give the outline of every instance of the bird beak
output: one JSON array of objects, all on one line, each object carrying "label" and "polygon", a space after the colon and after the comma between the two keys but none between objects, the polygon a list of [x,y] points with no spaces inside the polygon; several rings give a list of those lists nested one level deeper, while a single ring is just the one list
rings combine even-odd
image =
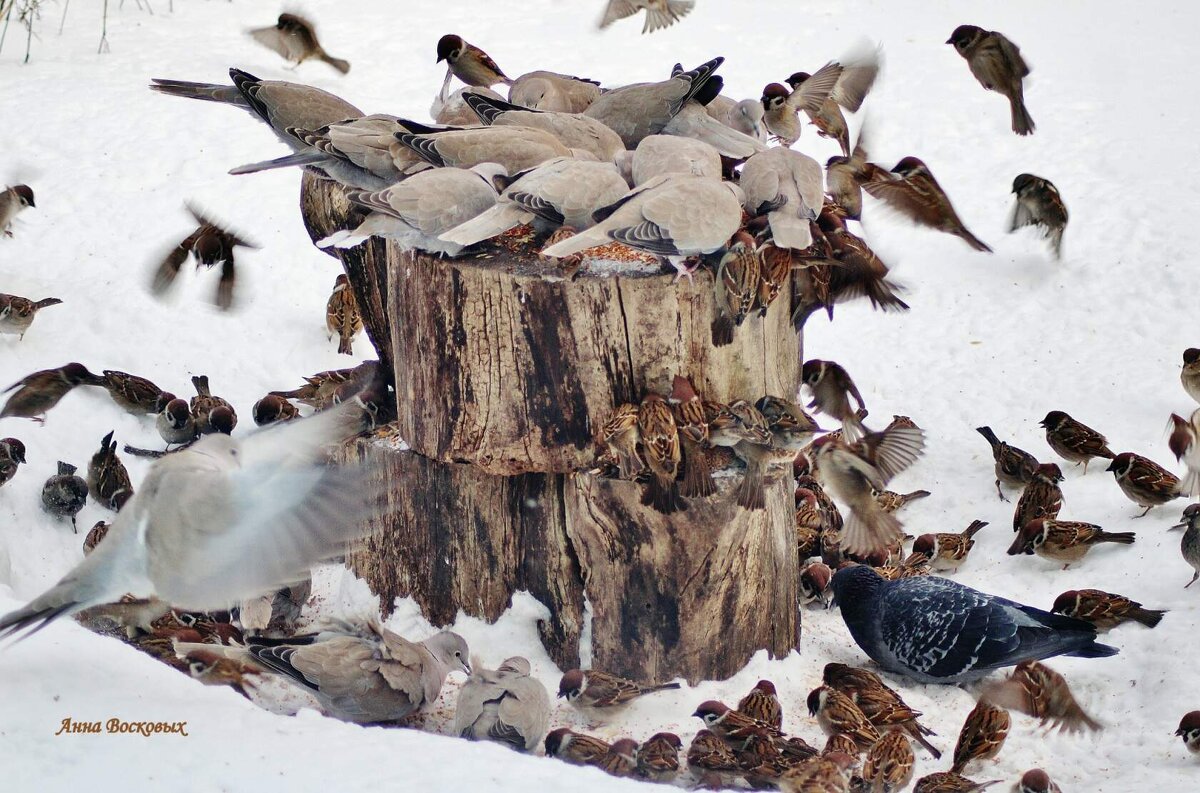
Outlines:
[{"label": "bird beak", "polygon": [[1189,521],[1185,520],[1168,528],[1169,530],[1184,529],[1188,527],[1188,522]]},{"label": "bird beak", "polygon": [[947,39],[945,43],[946,44],[953,44],[953,40],[951,39]]},{"label": "bird beak", "polygon": [[564,692],[560,691],[556,696],[561,699],[565,697],[566,696]]},{"label": "bird beak", "polygon": [[[698,717],[702,718],[701,714],[698,709],[697,711],[696,711],[691,715],[694,717]],[[1179,734],[1181,733],[1176,733]]]}]

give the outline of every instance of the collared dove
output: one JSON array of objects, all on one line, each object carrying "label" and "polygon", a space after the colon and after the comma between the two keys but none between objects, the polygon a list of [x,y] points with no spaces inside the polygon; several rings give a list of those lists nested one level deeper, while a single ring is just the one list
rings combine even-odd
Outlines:
[{"label": "collared dove", "polygon": [[428,131],[422,134],[396,132],[395,137],[402,145],[410,149],[427,162],[437,167],[471,168],[482,163],[499,163],[509,176],[534,167],[550,159],[571,156],[570,149],[548,132],[530,127],[502,126]]},{"label": "collared dove", "polygon": [[[743,160],[767,147],[758,139],[735,130],[716,119],[708,111],[707,106],[717,99],[723,87],[723,77],[715,75],[706,81],[702,89],[683,105],[679,111],[663,128],[662,133],[701,140],[713,146],[724,156],[737,160]],[[677,63],[672,70],[672,77],[683,73],[683,67]]]},{"label": "collared dove", "polygon": [[600,96],[601,90],[597,81],[551,72],[538,70],[524,74],[514,80],[509,92],[509,101],[515,104],[538,110],[572,113],[582,113]]},{"label": "collared dove", "polygon": [[456,255],[464,246],[440,240],[439,236],[492,207],[498,198],[492,179],[504,169],[491,162],[477,165],[474,169],[437,168],[419,173],[397,184],[377,192],[349,191],[350,200],[372,211],[356,229],[337,232],[315,243],[322,248],[334,245],[342,248],[355,246],[370,236],[387,237],[407,249],[418,249],[433,253]]},{"label": "collared dove", "polygon": [[823,203],[823,177],[821,165],[810,157],[787,148],[773,147],[750,157],[742,168],[740,184],[746,196],[745,209],[754,216],[766,214],[776,246],[800,250],[812,244],[810,221],[816,219]]},{"label": "collared dove", "polygon": [[242,600],[238,611],[240,624],[244,633],[257,635],[279,630],[286,630],[295,623],[302,613],[303,607],[311,594],[312,579],[310,574],[297,583],[280,589],[274,592]]},{"label": "collared dove", "polygon": [[700,140],[672,135],[650,135],[641,141],[632,156],[631,175],[634,186],[641,186],[658,176],[673,174],[704,176],[719,180],[722,175],[722,164],[719,152],[710,145]]},{"label": "collared dove", "polygon": [[761,101],[754,99],[748,99],[737,101],[723,95],[719,95],[706,105],[706,109],[710,116],[733,129],[760,141],[766,141],[766,132],[763,122],[764,111]]},{"label": "collared dove", "polygon": [[471,676],[459,692],[455,711],[454,734],[474,740],[493,740],[519,750],[533,751],[547,733],[550,715],[550,698],[545,686],[530,675],[530,664],[525,658],[517,656],[505,660],[496,671],[482,669],[476,664]]},{"label": "collared dove", "polygon": [[595,224],[592,215],[597,209],[611,205],[628,192],[628,185],[612,163],[587,162],[568,158],[555,158],[522,175],[504,191],[496,205],[457,227],[440,235],[440,239],[461,245],[469,245],[498,235],[520,224],[532,222],[546,232],[565,225],[579,231]]},{"label": "collared dove", "polygon": [[345,543],[365,532],[365,519],[377,500],[360,468],[327,466],[327,447],[354,435],[363,425],[363,410],[357,398],[311,417],[267,428],[239,439],[216,433],[154,462],[135,494],[116,516],[105,539],[55,585],[22,608],[0,618],[0,638],[24,631],[35,632],[55,619],[94,605],[114,602],[127,592],[137,597],[157,597],[181,609],[197,611],[221,610],[238,601],[296,580],[314,564],[344,551]]},{"label": "collared dove", "polygon": [[467,127],[479,125],[479,118],[475,113],[465,102],[466,95],[472,94],[502,101],[502,97],[496,92],[489,88],[472,86],[467,86],[457,90],[445,97],[440,94],[436,97],[430,108],[430,116],[436,124],[460,127]]},{"label": "collared dove", "polygon": [[549,133],[555,137],[567,147],[591,152],[600,162],[611,162],[626,149],[619,136],[600,121],[581,114],[533,110],[482,96],[471,96],[463,99],[485,126],[520,126],[537,128]]},{"label": "collared dove", "polygon": [[634,149],[646,135],[659,134],[690,100],[702,91],[724,59],[718,57],[688,72],[681,72],[662,82],[631,84],[602,93],[585,111],[585,115],[599,120],[618,134],[628,149]]}]

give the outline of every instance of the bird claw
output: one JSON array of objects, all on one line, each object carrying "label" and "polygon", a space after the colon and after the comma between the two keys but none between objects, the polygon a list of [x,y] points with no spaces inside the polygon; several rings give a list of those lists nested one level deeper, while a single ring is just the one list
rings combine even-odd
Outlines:
[{"label": "bird claw", "polygon": [[693,274],[700,266],[698,259],[695,264],[689,267],[686,260],[678,262],[672,261],[671,264],[676,269],[677,274],[672,284],[677,284],[681,278],[686,276],[690,284],[694,284]]}]

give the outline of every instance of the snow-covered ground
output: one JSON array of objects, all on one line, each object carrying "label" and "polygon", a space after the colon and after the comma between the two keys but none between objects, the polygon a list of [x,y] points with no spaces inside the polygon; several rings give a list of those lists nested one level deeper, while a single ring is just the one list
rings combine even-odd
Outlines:
[{"label": "snow-covered ground", "polygon": [[[684,23],[646,38],[635,20],[596,32],[601,0],[306,1],[329,51],[354,63],[346,78],[317,62],[292,71],[241,33],[247,26],[268,24],[280,9],[269,3],[153,0],[153,16],[133,2],[109,3],[109,54],[97,55],[100,3],[73,3],[59,37],[60,4],[46,3],[30,63],[23,66],[24,32],[13,25],[0,58],[1,184],[33,184],[39,207],[20,216],[13,239],[0,239],[0,292],[65,300],[40,316],[23,342],[0,336],[0,385],[69,360],[139,373],[185,395],[189,375],[205,373],[250,424],[249,408],[266,390],[298,385],[300,375],[350,363],[325,338],[322,313],[337,265],[309,244],[297,211],[298,173],[226,176],[229,167],[285,153],[268,131],[237,110],[154,95],[145,88],[151,76],[222,82],[230,65],[267,78],[303,81],[336,92],[368,111],[424,117],[443,74],[433,55],[438,36],[454,31],[487,50],[511,76],[542,67],[618,83],[662,78],[677,60],[690,66],[722,54],[728,95],[743,98],[799,69],[811,71],[864,37],[882,42],[888,64],[869,102],[874,159],[887,165],[911,153],[927,162],[972,230],[997,250],[992,256],[972,252],[959,239],[912,227],[869,205],[865,236],[909,290],[910,313],[884,316],[861,306],[839,307],[835,324],[814,316],[804,338],[809,356],[839,360],[854,375],[875,416],[908,413],[930,433],[927,454],[896,486],[934,491],[904,515],[909,532],[962,530],[975,517],[989,521],[959,581],[1046,608],[1065,589],[1092,587],[1119,592],[1170,612],[1156,631],[1123,626],[1107,637],[1122,653],[1107,660],[1054,659],[1088,710],[1110,726],[1091,737],[1048,734],[1020,715],[999,759],[969,770],[974,778],[1015,780],[1027,767],[1044,766],[1066,791],[1194,790],[1197,763],[1171,734],[1183,712],[1200,707],[1200,673],[1195,664],[1199,588],[1182,589],[1190,574],[1169,528],[1185,502],[1155,510],[1143,520],[1099,464],[1087,476],[1067,467],[1065,516],[1139,533],[1133,548],[1103,548],[1065,572],[1036,557],[1009,557],[1011,506],[996,499],[989,448],[973,429],[983,423],[1044,459],[1053,459],[1036,421],[1060,408],[1106,433],[1114,449],[1135,451],[1167,464],[1166,416],[1194,408],[1177,380],[1180,351],[1194,344],[1198,186],[1189,169],[1200,159],[1189,92],[1197,77],[1192,41],[1200,10],[1182,3],[1045,2],[855,2],[702,0]],[[590,770],[408,730],[363,729],[303,711],[293,719],[260,711],[230,690],[206,688],[125,646],[65,621],[0,652],[0,763],[10,790],[141,789],[168,783],[177,790],[362,790],[383,786],[443,790],[634,789]],[[50,414],[44,427],[9,418],[0,429],[27,442],[29,463],[0,493],[0,613],[34,596],[78,560],[82,538],[38,509],[39,488],[61,458],[83,467],[109,429],[122,444],[157,445],[152,420],[128,417],[97,390],[79,389]],[[776,662],[759,656],[732,680],[654,696],[600,734],[644,739],[659,729],[677,729],[687,741],[700,723],[688,714],[705,698],[738,699],[760,676],[774,679],[782,695],[786,728],[813,742],[824,740],[802,704],[827,661],[863,662],[836,612],[807,611],[800,653]],[[182,201],[192,198],[263,246],[243,256],[240,309],[222,316],[207,304],[215,273],[186,279],[175,301],[158,303],[144,290],[153,259],[190,230]],[[945,38],[966,21],[1002,31],[1019,44],[1034,70],[1025,92],[1038,131],[1029,139],[1011,134],[1005,99],[982,90]],[[1012,177],[1024,170],[1052,179],[1072,212],[1062,263],[1033,234],[1004,234]],[[559,675],[536,641],[537,605],[522,598],[496,627],[461,618],[456,626],[488,663],[523,652],[552,691]],[[948,751],[974,698],[969,691],[896,682]],[[65,719],[186,722],[188,736],[54,735]],[[329,598],[360,608],[372,598],[346,574],[326,572],[321,581]],[[416,639],[433,630],[403,603],[391,626]],[[823,161],[836,149],[807,129],[797,147]],[[91,503],[79,516],[82,531],[108,514]],[[917,775],[949,767],[919,753]],[[554,715],[555,724],[576,724],[565,704]],[[126,457],[136,483],[146,466]]]}]

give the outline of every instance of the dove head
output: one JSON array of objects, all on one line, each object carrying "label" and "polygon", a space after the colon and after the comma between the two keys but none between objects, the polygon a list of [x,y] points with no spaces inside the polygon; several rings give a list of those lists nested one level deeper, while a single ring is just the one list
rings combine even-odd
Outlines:
[{"label": "dove head", "polygon": [[469,660],[469,649],[466,641],[459,635],[450,631],[443,631],[423,642],[432,655],[444,666],[452,671],[459,670],[469,675],[471,671]]},{"label": "dove head", "polygon": [[870,610],[872,606],[871,601],[875,592],[886,582],[872,567],[864,565],[852,565],[838,570],[831,579],[830,586],[834,594],[834,603],[843,609],[844,614],[860,610]]}]

